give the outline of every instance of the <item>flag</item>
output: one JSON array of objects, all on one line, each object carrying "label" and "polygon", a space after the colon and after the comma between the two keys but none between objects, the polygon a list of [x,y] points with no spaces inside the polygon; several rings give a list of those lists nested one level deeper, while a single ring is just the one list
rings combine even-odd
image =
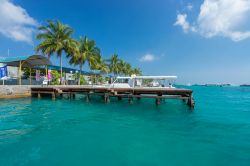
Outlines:
[{"label": "flag", "polygon": [[40,70],[36,70],[36,81],[40,81]]},{"label": "flag", "polygon": [[5,67],[0,67],[0,78],[7,77],[7,66],[3,66]]},{"label": "flag", "polygon": [[51,81],[52,79],[52,75],[51,70],[48,70],[48,80]]}]

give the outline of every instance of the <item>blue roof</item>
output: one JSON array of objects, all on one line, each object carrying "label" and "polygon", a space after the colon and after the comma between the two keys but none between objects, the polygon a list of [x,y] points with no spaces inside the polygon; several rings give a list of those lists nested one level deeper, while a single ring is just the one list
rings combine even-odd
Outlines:
[{"label": "blue roof", "polygon": [[[79,72],[81,70],[71,68],[63,67],[62,68],[63,72],[70,73],[72,72],[73,73]],[[89,71],[82,71],[80,72],[84,75],[99,75],[100,73]],[[60,66],[50,65],[49,64],[48,69],[59,71],[61,70],[61,67]],[[36,68],[41,68],[41,69],[46,67],[43,66],[40,66]]]}]

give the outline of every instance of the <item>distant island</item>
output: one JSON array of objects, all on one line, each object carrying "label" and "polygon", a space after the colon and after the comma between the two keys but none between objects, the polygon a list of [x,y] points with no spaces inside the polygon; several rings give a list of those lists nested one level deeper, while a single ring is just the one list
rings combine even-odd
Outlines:
[{"label": "distant island", "polygon": [[241,87],[250,87],[250,84],[243,84],[241,85],[239,86]]},{"label": "distant island", "polygon": [[230,84],[195,84],[192,86],[209,86],[207,87],[213,86],[220,87],[224,87],[233,86]]}]

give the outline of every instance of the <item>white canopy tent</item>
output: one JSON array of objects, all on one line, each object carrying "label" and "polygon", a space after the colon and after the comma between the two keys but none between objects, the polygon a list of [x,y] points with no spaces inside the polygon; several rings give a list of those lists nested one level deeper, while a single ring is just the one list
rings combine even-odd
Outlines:
[{"label": "white canopy tent", "polygon": [[[153,85],[151,86],[158,86],[155,84],[156,82],[156,80],[162,80],[166,81],[171,82],[177,79],[177,76],[134,76],[136,75],[129,77],[124,77],[118,76],[115,80],[111,85],[111,87],[115,87],[128,88],[130,87],[134,88],[136,84],[140,86],[141,88],[142,84],[142,80],[153,80]],[[169,87],[173,88],[171,83],[170,82],[168,87]],[[119,81],[121,80],[128,80],[126,81]],[[159,84],[157,85],[159,86]]]}]

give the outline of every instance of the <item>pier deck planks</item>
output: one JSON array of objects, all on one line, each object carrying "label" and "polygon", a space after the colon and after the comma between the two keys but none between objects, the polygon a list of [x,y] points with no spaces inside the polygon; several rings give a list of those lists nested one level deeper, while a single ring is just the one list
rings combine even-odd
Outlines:
[{"label": "pier deck planks", "polygon": [[88,99],[90,94],[94,94],[102,96],[105,96],[105,98],[114,97],[118,97],[119,99],[124,98],[155,98],[157,102],[156,101],[157,105],[160,104],[159,98],[160,99],[180,99],[186,101],[187,101],[187,103],[190,107],[194,107],[194,100],[192,95],[193,91],[188,89],[171,88],[145,88],[147,87],[139,88],[117,88],[101,87],[85,86],[87,87],[79,86],[73,87],[68,86],[64,86],[60,87],[32,87],[31,90],[32,95],[37,94],[40,98],[41,94],[51,94],[53,99],[58,94],[69,94],[70,97],[72,95],[70,94],[82,93],[88,95]]}]

